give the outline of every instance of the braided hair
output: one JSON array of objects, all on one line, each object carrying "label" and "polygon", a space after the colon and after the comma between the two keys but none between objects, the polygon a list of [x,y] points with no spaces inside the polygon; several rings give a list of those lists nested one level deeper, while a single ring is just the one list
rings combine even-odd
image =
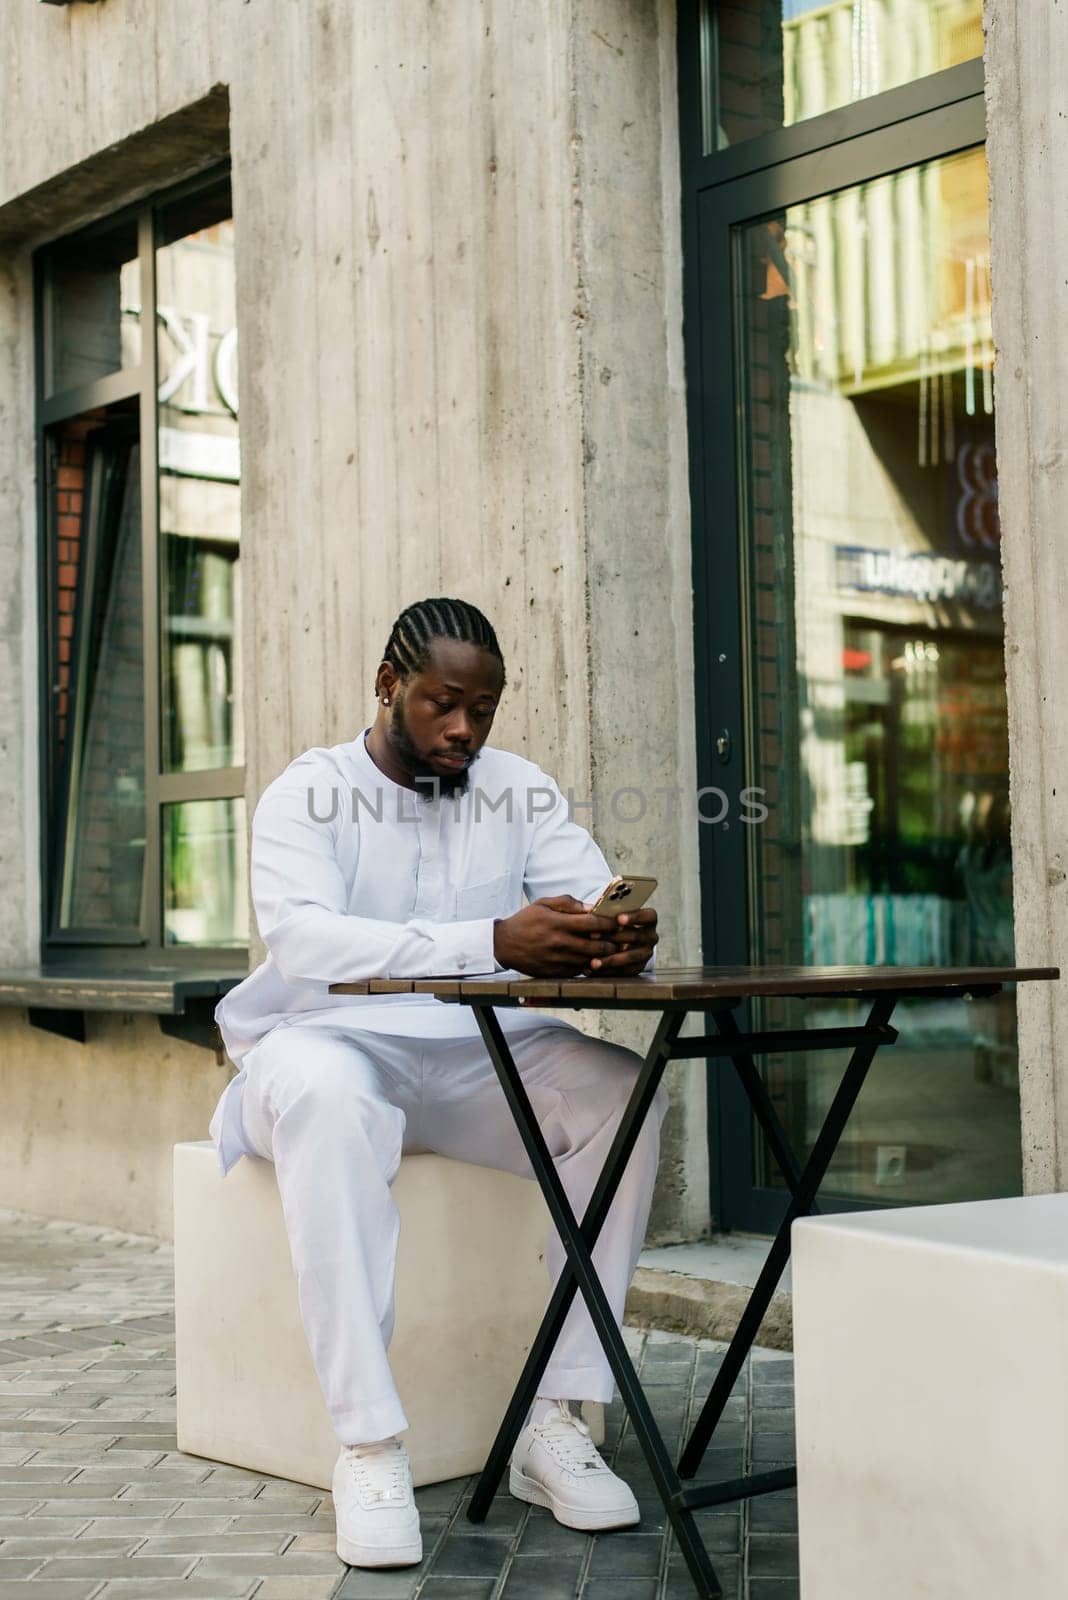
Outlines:
[{"label": "braided hair", "polygon": [[504,666],[502,653],[493,627],[483,613],[469,603],[460,599],[439,597],[424,599],[405,608],[394,623],[382,659],[388,662],[404,682],[427,667],[433,638],[443,637],[477,645],[494,655],[501,664],[503,685]]}]

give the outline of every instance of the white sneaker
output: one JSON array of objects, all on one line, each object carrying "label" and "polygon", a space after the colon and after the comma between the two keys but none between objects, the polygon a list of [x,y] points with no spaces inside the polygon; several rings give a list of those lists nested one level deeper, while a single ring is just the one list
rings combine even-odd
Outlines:
[{"label": "white sneaker", "polygon": [[528,1424],[517,1442],[511,1461],[509,1486],[511,1494],[524,1501],[548,1508],[559,1523],[578,1530],[599,1531],[633,1525],[639,1521],[639,1507],[629,1487],[607,1466],[592,1441],[588,1425],[563,1401],[557,1402],[541,1422]]},{"label": "white sneaker", "polygon": [[373,1568],[408,1566],[422,1561],[422,1547],[419,1516],[414,1500],[409,1459],[404,1445],[396,1438],[372,1444],[342,1447],[333,1473],[333,1497],[337,1529],[337,1554],[351,1566]]}]

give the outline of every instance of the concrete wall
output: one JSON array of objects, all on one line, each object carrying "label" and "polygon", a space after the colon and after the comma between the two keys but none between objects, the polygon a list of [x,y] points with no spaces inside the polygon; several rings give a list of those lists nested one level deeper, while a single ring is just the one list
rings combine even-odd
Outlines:
[{"label": "concrete wall", "polygon": [[[11,598],[0,622],[0,737],[9,755],[0,774],[0,853],[11,889],[0,915],[0,962],[36,956],[36,653],[28,248],[225,153],[227,106],[234,169],[243,470],[244,646],[249,799],[304,746],[351,737],[371,718],[374,670],[396,611],[424,593],[459,593],[482,605],[498,628],[511,680],[493,738],[536,759],[598,807],[594,827],[609,858],[660,877],[664,961],[698,956],[697,850],[692,826],[649,812],[640,823],[618,821],[607,802],[618,787],[693,784],[690,560],[682,404],[673,15],[671,0],[469,0],[352,6],[347,0],[109,0],[97,6],[7,8],[0,80],[5,129],[0,166],[0,552]],[[661,1238],[699,1231],[707,1219],[703,1090],[696,1066],[679,1067],[655,1226]],[[155,1078],[162,1059],[157,1035],[138,1032],[143,1071],[124,1079],[106,1028],[83,1050],[102,1084],[124,1082],[135,1189],[158,1195]],[[63,1162],[35,1142],[2,1169],[0,1201],[133,1226],[126,1212],[98,1212]],[[31,1072],[64,1096],[75,1049],[7,1023],[1,1073],[17,1085]],[[192,1102],[207,1106],[217,1073],[210,1055],[181,1051]]]},{"label": "concrete wall", "polygon": [[[1062,6],[1018,6],[1011,0],[986,0],[988,152],[991,184],[993,315],[996,355],[996,426],[1005,593],[1006,651],[1009,703],[1016,954],[1018,963],[1068,966],[1068,724],[1063,693],[1068,682],[1068,369],[1063,338],[1068,322],[1068,276],[1059,268],[1068,248],[1068,131],[1063,88],[1068,78],[1068,19]],[[1022,985],[1018,994],[1025,1188],[1032,1193],[1068,1188],[1068,982]]]}]

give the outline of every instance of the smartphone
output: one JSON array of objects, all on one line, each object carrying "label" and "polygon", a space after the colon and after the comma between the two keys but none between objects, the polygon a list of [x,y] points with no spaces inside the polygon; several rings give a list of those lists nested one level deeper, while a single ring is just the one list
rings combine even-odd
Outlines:
[{"label": "smartphone", "polygon": [[587,907],[588,912],[599,915],[613,917],[622,912],[633,912],[645,905],[657,887],[657,879],[650,877],[626,875],[613,878],[595,903]]}]

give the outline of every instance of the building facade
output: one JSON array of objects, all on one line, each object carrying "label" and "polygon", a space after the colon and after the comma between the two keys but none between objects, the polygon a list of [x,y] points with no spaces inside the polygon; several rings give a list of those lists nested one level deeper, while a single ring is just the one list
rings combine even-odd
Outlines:
[{"label": "building facade", "polygon": [[[5,12],[0,60],[0,545],[6,578],[0,837],[7,891],[0,909],[0,1204],[166,1234],[171,1143],[199,1136],[230,1069],[206,1027],[212,992],[260,958],[247,890],[247,825],[260,790],[302,748],[351,738],[371,720],[374,674],[394,615],[424,593],[463,594],[493,619],[510,679],[492,737],[550,769],[617,867],[657,874],[663,961],[1053,962],[1064,949],[1068,731],[1054,692],[1068,661],[1062,578],[1059,310],[1056,70],[1068,47],[1058,19],[989,5],[985,23],[976,0],[837,0],[830,5],[610,0],[350,6],[347,0],[109,0],[20,3]],[[830,1206],[966,1198],[1061,1185],[1062,1003],[1058,987],[982,1003],[905,1008],[900,1046],[865,1091],[827,1193]],[[654,1221],[659,1239],[695,1238],[714,1224],[764,1230],[781,1214],[784,1194],[725,1077],[677,1063]],[[780,1115],[803,1144],[834,1085],[835,1061],[763,1064]],[[588,1019],[639,1046],[642,1030]]]}]

